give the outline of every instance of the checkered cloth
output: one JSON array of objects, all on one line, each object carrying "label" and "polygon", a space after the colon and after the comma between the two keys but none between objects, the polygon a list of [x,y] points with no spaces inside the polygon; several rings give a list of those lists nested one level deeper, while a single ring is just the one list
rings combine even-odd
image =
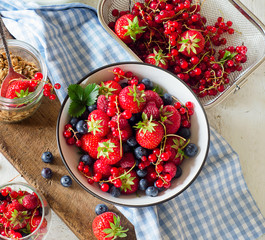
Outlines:
[{"label": "checkered cloth", "polygon": [[[165,203],[153,207],[139,208],[129,208],[117,206],[120,211],[134,224],[138,240],[211,239],[255,239],[265,233],[265,221],[249,192],[243,177],[238,156],[221,136],[211,129],[211,141],[209,153],[206,163],[200,174],[191,186],[179,196]],[[66,95],[68,85],[76,82],[92,70],[99,67],[110,63],[133,60],[102,28],[97,18],[95,10],[85,5],[75,3],[71,4],[41,7],[33,3],[27,4],[20,1],[0,0],[0,10],[5,24],[13,36],[20,40],[24,40],[36,47],[44,58],[48,67],[48,75],[53,83],[57,82],[61,83],[63,88],[57,92],[61,102]]]}]

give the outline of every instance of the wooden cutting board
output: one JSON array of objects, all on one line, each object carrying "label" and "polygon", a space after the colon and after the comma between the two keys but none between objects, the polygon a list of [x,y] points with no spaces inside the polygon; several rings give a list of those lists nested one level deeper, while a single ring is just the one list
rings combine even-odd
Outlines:
[{"label": "wooden cutting board", "polygon": [[[57,148],[56,135],[56,124],[58,115],[60,108],[60,103],[58,100],[52,101],[44,97],[43,101],[40,107],[33,116],[19,123],[7,124],[9,123],[0,123],[0,151],[25,179],[29,183],[43,193],[55,213],[64,221],[80,240],[91,240],[96,239],[93,234],[92,229],[92,220],[96,217],[95,210],[96,205],[103,202],[89,194],[74,181],[72,187],[66,188],[60,184],[60,180],[63,175],[69,175],[61,159]],[[136,239],[134,228],[132,224],[112,205],[106,204],[110,210],[118,214],[121,218],[122,225],[126,228],[129,228],[127,239],[132,240]],[[53,164],[47,164],[41,161],[41,154],[47,150],[51,151],[55,158]],[[41,170],[45,167],[49,167],[53,172],[53,176],[50,180],[44,179],[41,175]]]}]

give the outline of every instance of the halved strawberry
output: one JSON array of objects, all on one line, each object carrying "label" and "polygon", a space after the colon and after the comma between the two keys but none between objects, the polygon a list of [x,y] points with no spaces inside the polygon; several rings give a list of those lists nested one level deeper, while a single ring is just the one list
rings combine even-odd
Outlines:
[{"label": "halved strawberry", "polygon": [[180,42],[179,40],[178,43],[178,51],[182,53],[184,55],[188,57],[191,57],[196,55],[203,51],[205,43],[205,40],[203,36],[199,31],[193,30],[188,30],[181,34]]},{"label": "halved strawberry", "polygon": [[115,24],[115,32],[120,39],[124,42],[128,44],[133,42],[140,38],[141,36],[144,32],[144,29],[147,27],[142,25],[142,22],[139,21],[138,17],[131,14],[126,14],[117,19],[117,20]]}]

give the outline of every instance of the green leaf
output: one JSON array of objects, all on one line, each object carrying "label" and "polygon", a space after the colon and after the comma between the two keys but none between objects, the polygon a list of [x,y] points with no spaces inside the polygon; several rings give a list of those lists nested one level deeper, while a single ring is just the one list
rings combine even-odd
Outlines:
[{"label": "green leaf", "polygon": [[99,86],[97,84],[93,83],[91,84],[89,84],[85,87],[84,92],[86,105],[89,106],[94,104],[96,100],[99,93]]},{"label": "green leaf", "polygon": [[86,106],[85,105],[80,103],[81,102],[72,101],[70,104],[68,111],[70,115],[70,116],[75,117],[79,117],[85,112],[86,108]]},{"label": "green leaf", "polygon": [[121,238],[127,237],[127,234],[125,233],[120,233],[119,236]]},{"label": "green leaf", "polygon": [[225,61],[230,60],[235,57],[238,53],[237,52],[231,53],[231,52],[226,50],[224,55],[222,59],[221,60],[221,61]]},{"label": "green leaf", "polygon": [[73,101],[82,102],[84,97],[84,89],[78,84],[71,84],[70,86],[69,84],[68,90],[68,94],[71,100]]},{"label": "green leaf", "polygon": [[106,228],[108,229],[104,229],[103,232],[107,234],[112,233],[114,231],[110,228]]}]

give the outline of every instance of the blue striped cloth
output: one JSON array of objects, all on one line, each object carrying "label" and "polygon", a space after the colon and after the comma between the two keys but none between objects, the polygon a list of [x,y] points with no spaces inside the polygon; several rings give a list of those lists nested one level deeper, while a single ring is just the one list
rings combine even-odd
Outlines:
[{"label": "blue striped cloth", "polygon": [[[247,187],[243,177],[238,156],[222,137],[211,128],[211,143],[208,158],[202,171],[194,183],[184,192],[174,199],[154,207],[140,208],[129,208],[116,206],[134,225],[138,240],[211,239],[256,239],[265,233],[265,221],[251,195]],[[133,60],[119,45],[119,44],[104,31],[99,22],[95,10],[85,5],[76,3],[63,5],[45,6],[41,7],[35,4],[12,0],[0,0],[0,10],[5,24],[13,36],[20,40],[24,40],[37,48],[45,59],[48,67],[48,75],[53,83],[58,82],[62,84],[62,89],[57,92],[61,102],[66,95],[68,85],[76,82],[92,70],[99,67],[110,63]]]}]

